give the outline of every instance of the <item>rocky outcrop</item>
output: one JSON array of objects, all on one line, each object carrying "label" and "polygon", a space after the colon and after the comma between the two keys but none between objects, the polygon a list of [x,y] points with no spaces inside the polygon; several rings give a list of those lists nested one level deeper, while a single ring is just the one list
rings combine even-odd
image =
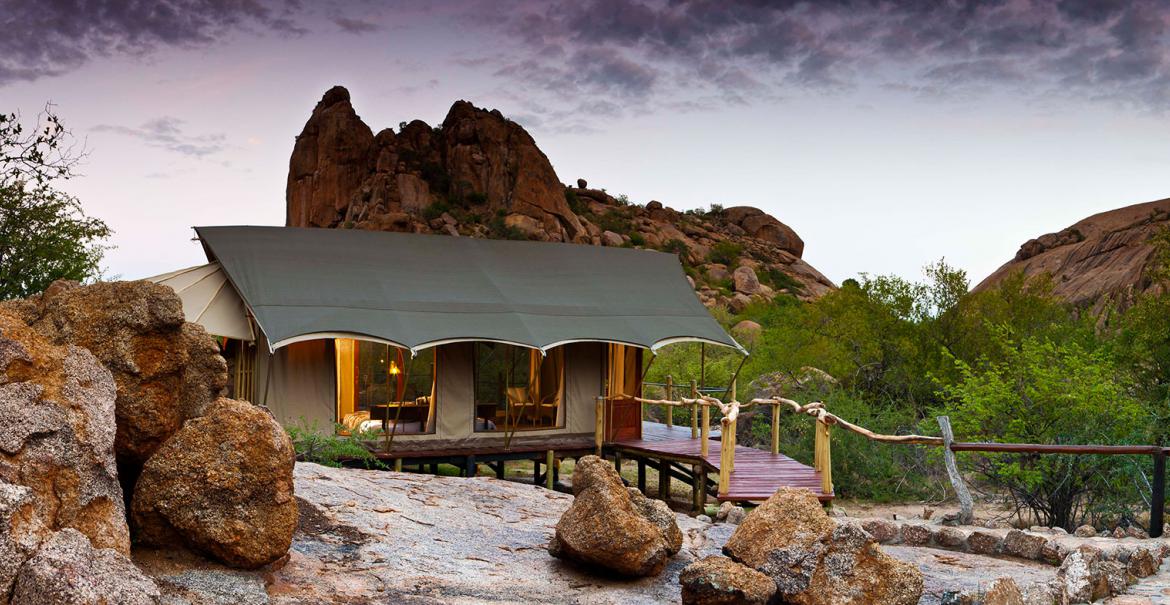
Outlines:
[{"label": "rocky outcrop", "polygon": [[19,569],[28,558],[32,556],[39,546],[52,532],[45,526],[35,510],[36,504],[32,490],[27,487],[0,482],[0,603],[4,602],[5,595],[9,595]]},{"label": "rocky outcrop", "polygon": [[36,553],[23,564],[13,590],[11,601],[12,605],[158,605],[161,595],[154,581],[142,573],[126,555],[112,549],[94,548],[86,536],[72,529],[64,529],[46,541]]},{"label": "rocky outcrop", "polygon": [[119,462],[140,465],[187,419],[197,416],[222,393],[227,381],[227,367],[214,342],[199,325],[185,322],[181,302],[171,288],[145,281],[102,282],[82,287],[73,282],[57,281],[41,294],[26,300],[5,303],[6,307],[20,315],[24,322],[52,343],[73,345],[87,349],[110,371],[117,386],[115,446]]},{"label": "rocky outcrop", "polygon": [[[595,456],[586,456],[576,463],[573,475],[574,501],[557,523],[554,536],[548,547],[550,555],[631,577],[649,576],[660,572],[668,559],[681,545],[681,534],[672,516],[668,518],[655,507],[636,506],[617,473],[609,463]],[[644,517],[643,510],[651,512],[652,518]]]},{"label": "rocky outcrop", "polygon": [[1170,226],[1170,198],[1103,212],[1089,217],[1059,232],[1046,234],[1024,243],[1015,256],[980,283],[974,291],[988,290],[1013,274],[1022,273],[1029,278],[1046,274],[1052,276],[1055,295],[1073,304],[1100,311],[1109,300],[1123,308],[1132,303],[1138,294],[1159,287],[1151,281],[1147,271],[1154,249],[1150,240],[1155,233]]},{"label": "rocky outcrop", "polygon": [[815,496],[803,489],[782,488],[747,516],[728,540],[723,549],[727,556],[767,575],[776,583],[778,597],[784,602],[799,605],[842,605],[872,603],[895,605],[915,605],[923,593],[923,576],[918,569],[885,554],[872,536],[854,522],[838,523],[827,516]]},{"label": "rocky outcrop", "polygon": [[286,225],[300,227],[333,227],[640,247],[679,254],[695,282],[700,299],[709,306],[732,306],[734,297],[718,276],[707,276],[700,268],[714,259],[723,262],[729,280],[732,271],[743,277],[735,289],[748,302],[789,294],[804,299],[817,298],[836,286],[801,258],[805,244],[793,229],[757,208],[747,207],[680,212],[652,200],[643,207],[595,188],[578,178],[576,188],[563,185],[550,162],[526,130],[497,111],[481,109],[465,101],[456,101],[439,127],[416,120],[374,134],[355,112],[347,90],[336,86],[325,93],[299,135],[290,160],[286,194]]},{"label": "rocky outcrop", "polygon": [[694,562],[683,570],[679,578],[682,590],[682,604],[687,605],[767,605],[776,591],[776,585],[767,575],[724,557],[710,556]]},{"label": "rocky outcrop", "polygon": [[4,485],[3,514],[13,534],[0,539],[5,556],[0,557],[0,581],[19,553],[28,550],[45,531],[73,528],[87,535],[99,548],[111,548],[127,554],[130,546],[121,489],[114,456],[115,430],[114,416],[115,385],[110,373],[86,350],[72,345],[56,346],[25,325],[23,321],[0,309],[0,484]]},{"label": "rocky outcrop", "polygon": [[297,521],[297,505],[293,497],[292,475],[295,455],[289,437],[267,410],[248,403],[222,398],[209,407],[205,415],[187,422],[146,464],[136,486],[132,506],[132,520],[136,538],[145,544],[159,546],[189,546],[234,567],[255,568],[274,562],[287,553]]}]

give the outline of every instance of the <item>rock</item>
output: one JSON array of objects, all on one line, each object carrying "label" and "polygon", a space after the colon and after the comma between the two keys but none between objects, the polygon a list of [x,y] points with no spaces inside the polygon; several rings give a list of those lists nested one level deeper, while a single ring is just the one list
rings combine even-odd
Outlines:
[{"label": "rock", "polygon": [[1140,528],[1136,526],[1130,525],[1126,530],[1126,536],[1131,538],[1142,539],[1147,539],[1148,535],[1145,531]]},{"label": "rock", "polygon": [[576,182],[579,189],[586,189],[588,188],[588,184],[586,180],[584,179],[578,178]]},{"label": "rock", "polygon": [[189,421],[147,462],[137,483],[132,504],[132,521],[137,539],[148,545],[163,546],[187,545],[233,567],[254,568],[274,562],[287,553],[297,521],[297,505],[293,498],[292,475],[295,454],[289,437],[267,410],[248,403],[220,398],[200,417]]},{"label": "rock", "polygon": [[660,528],[642,516],[631,500],[630,496],[617,473],[609,463],[595,456],[586,456],[578,461],[573,474],[574,502],[557,523],[554,536],[549,545],[549,551],[553,556],[605,569],[624,576],[637,577],[657,574],[666,563],[670,546]]},{"label": "rock", "polygon": [[1078,548],[1069,554],[1064,560],[1057,573],[1057,579],[1061,585],[1069,603],[1087,603],[1105,596],[1109,593],[1108,583],[1102,574],[1101,565],[1101,551],[1094,547],[1085,545]]},{"label": "rock", "polygon": [[1096,530],[1093,526],[1085,524],[1087,525],[1082,525],[1076,528],[1074,535],[1078,537],[1094,537],[1098,534]]},{"label": "rock", "polygon": [[1159,568],[1160,563],[1157,557],[1147,548],[1137,548],[1130,556],[1127,564],[1129,573],[1138,578],[1143,578],[1156,574]]},{"label": "rock", "polygon": [[682,587],[682,603],[696,605],[767,605],[776,591],[776,585],[767,575],[724,557],[709,556],[689,564],[681,573],[679,580]]},{"label": "rock", "polygon": [[375,149],[373,132],[357,115],[350,102],[349,92],[344,87],[336,86],[326,92],[296,140],[290,161],[286,192],[287,199],[286,224],[290,226],[327,227],[337,225],[345,215],[349,204],[361,187],[364,179],[371,169]]},{"label": "rock", "polygon": [[1020,589],[1014,580],[1010,578],[1000,578],[993,581],[989,588],[984,594],[982,601],[983,605],[1024,605],[1024,596]]},{"label": "rock", "polygon": [[729,512],[726,518],[726,522],[733,525],[738,525],[743,522],[747,514],[744,508],[740,506],[734,506]]},{"label": "rock", "polygon": [[961,529],[954,527],[943,526],[938,528],[933,532],[935,542],[940,545],[949,548],[961,549],[965,546],[968,536],[967,532]]},{"label": "rock", "polygon": [[1068,548],[1061,542],[1057,540],[1047,540],[1041,550],[1040,559],[1050,564],[1059,566],[1068,554]]},{"label": "rock", "polygon": [[122,489],[119,484],[114,453],[116,388],[110,372],[88,351],[73,345],[57,346],[6,311],[0,309],[0,482],[28,488],[29,492],[7,488],[9,523],[22,525],[14,539],[25,547],[34,545],[24,531],[40,525],[47,530],[73,528],[87,535],[99,548],[112,548],[128,554],[130,546]]},{"label": "rock", "polygon": [[930,543],[932,536],[932,531],[928,525],[912,523],[903,525],[901,529],[901,537],[904,544],[915,546],[925,546]]},{"label": "rock", "polygon": [[749,236],[773,242],[798,258],[802,256],[804,245],[803,240],[789,227],[773,217],[756,208],[742,206],[726,208],[724,216],[728,222],[742,227]]},{"label": "rock", "polygon": [[999,553],[1002,545],[1002,541],[1000,537],[993,533],[976,530],[969,535],[967,541],[968,548],[972,553],[987,555],[994,555]]},{"label": "rock", "polygon": [[705,523],[712,523],[713,521],[710,516],[704,515],[698,515],[695,519],[700,522]]},{"label": "rock", "polygon": [[1044,536],[1040,536],[1013,529],[1005,536],[1003,544],[1003,552],[1006,554],[1032,560],[1040,559],[1042,551],[1048,540]]},{"label": "rock", "polygon": [[899,541],[900,533],[899,525],[893,522],[883,519],[867,519],[862,522],[863,528],[874,537],[877,542],[884,544],[893,543]]},{"label": "rock", "polygon": [[796,605],[884,603],[892,605],[917,603],[922,594],[923,577],[916,567],[893,559],[881,551],[871,535],[855,522],[838,523],[827,516],[814,496],[806,490],[783,488],[746,516],[723,547],[724,554],[771,577],[777,586],[779,599]]},{"label": "rock", "polygon": [[641,516],[652,523],[659,529],[666,544],[668,557],[678,553],[682,546],[683,538],[681,531],[678,526],[674,513],[664,501],[648,498],[634,486],[627,489],[633,506]]},{"label": "rock", "polygon": [[755,272],[751,267],[745,266],[740,266],[733,271],[732,276],[735,291],[750,295],[757,293],[760,289],[760,283]]},{"label": "rock", "polygon": [[732,275],[727,269],[725,265],[717,263],[710,263],[703,266],[704,271],[709,281],[717,283],[732,280]]},{"label": "rock", "polygon": [[0,602],[4,602],[4,595],[9,595],[19,568],[52,532],[44,526],[36,512],[37,503],[30,488],[11,484],[0,481]]},{"label": "rock", "polygon": [[518,230],[530,239],[546,241],[549,239],[549,234],[545,232],[541,222],[532,217],[520,214],[508,214],[505,218],[505,226]]},{"label": "rock", "polygon": [[222,394],[227,382],[227,366],[214,341],[200,325],[185,322],[181,301],[171,288],[146,281],[103,282],[82,286],[69,282],[57,282],[42,294],[29,300],[24,315],[25,322],[53,343],[75,345],[89,350],[112,374],[117,387],[116,415],[117,431],[115,445],[118,461],[140,465],[189,418],[200,415],[205,407]]},{"label": "rock", "polygon": [[1059,232],[1041,236],[1022,245],[1015,258],[1006,263],[975,287],[974,292],[984,291],[1000,283],[1010,275],[1021,272],[1028,278],[1042,274],[1051,274],[1054,295],[1062,300],[1081,307],[1090,307],[1097,312],[1104,310],[1106,301],[1111,300],[1122,310],[1127,307],[1142,293],[1159,286],[1147,278],[1147,269],[1154,255],[1151,237],[1170,222],[1170,198],[1103,212],[1086,218]]},{"label": "rock", "polygon": [[1115,527],[1112,533],[1112,537],[1116,539],[1124,539],[1127,535],[1126,530],[1119,526]]},{"label": "rock", "polygon": [[751,303],[752,299],[745,294],[737,292],[728,300],[728,306],[731,311],[735,313],[739,313],[745,310]]},{"label": "rock", "polygon": [[1105,560],[1100,563],[1101,576],[1108,592],[1100,596],[1107,596],[1120,594],[1128,588],[1129,584],[1129,574],[1126,565],[1118,561],[1110,560]]},{"label": "rock", "polygon": [[74,529],[68,528],[53,535],[21,568],[12,593],[11,605],[154,605],[160,603],[161,594],[154,582],[137,568],[126,555],[112,549],[94,548],[87,537]]},{"label": "rock", "polygon": [[735,505],[734,502],[726,501],[721,503],[715,515],[715,519],[719,521],[724,521],[727,517],[730,511]]},{"label": "rock", "polygon": [[623,239],[619,234],[607,230],[602,232],[601,239],[603,245],[611,247],[621,247],[624,243]]},{"label": "rock", "polygon": [[745,319],[735,324],[732,328],[732,333],[737,336],[748,342],[753,342],[758,338],[762,331],[762,326],[758,323],[754,321]]}]

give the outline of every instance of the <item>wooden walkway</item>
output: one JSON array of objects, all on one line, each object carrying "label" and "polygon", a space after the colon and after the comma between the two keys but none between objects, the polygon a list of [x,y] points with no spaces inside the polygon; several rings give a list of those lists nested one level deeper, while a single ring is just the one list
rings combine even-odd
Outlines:
[{"label": "wooden walkway", "polygon": [[[797,487],[810,490],[822,501],[831,501],[835,494],[821,492],[821,474],[814,469],[782,454],[774,455],[767,451],[736,445],[735,454],[735,468],[730,477],[728,493],[718,495],[719,501],[742,501],[763,502],[781,487]],[[616,441],[609,444],[615,451],[626,452],[640,456],[691,464],[701,460],[710,472],[719,472],[721,443],[716,440],[709,440],[708,454],[704,460],[700,455],[700,439],[692,439],[689,425],[668,427],[663,423],[643,422],[641,439]]]}]

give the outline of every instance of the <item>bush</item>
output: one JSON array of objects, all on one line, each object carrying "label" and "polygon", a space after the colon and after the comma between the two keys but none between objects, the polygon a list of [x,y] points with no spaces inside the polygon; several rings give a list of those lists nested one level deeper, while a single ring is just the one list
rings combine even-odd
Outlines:
[{"label": "bush", "polygon": [[646,242],[645,237],[640,233],[635,231],[629,234],[630,240],[630,244],[634,246],[645,246]]},{"label": "bush", "polygon": [[[1101,352],[1090,350],[1075,342],[1059,343],[1031,336],[1015,343],[1006,329],[997,332],[1002,361],[990,361],[987,356],[974,365],[955,359],[960,375],[959,381],[942,389],[948,401],[947,408],[958,440],[1048,444],[1112,444],[1140,443],[1148,437],[1149,415],[1140,403],[1130,396],[1113,361]],[[1140,495],[1132,493],[1128,462],[1119,456],[1089,456],[1010,454],[978,454],[969,456],[981,478],[997,492],[1009,494],[1020,510],[1029,510],[1041,524],[1061,526],[1070,531],[1096,514],[1116,510],[1118,504],[1142,500]]]},{"label": "bush", "polygon": [[663,251],[678,255],[685,263],[689,253],[689,249],[684,241],[677,239],[672,239],[663,244]]},{"label": "bush", "polygon": [[425,220],[430,221],[439,218],[443,214],[451,210],[451,206],[445,201],[440,200],[438,201],[434,201],[423,210],[423,216]]},{"label": "bush", "polygon": [[574,190],[567,188],[565,190],[565,196],[566,202],[572,212],[579,215],[584,214],[586,211],[585,205],[581,201]]},{"label": "bush", "polygon": [[803,292],[803,285],[791,276],[776,267],[769,267],[757,273],[760,281],[768,285],[778,291],[784,289],[788,290],[791,294],[799,294]]},{"label": "bush", "polygon": [[491,237],[496,239],[519,240],[528,240],[527,236],[524,232],[517,228],[506,224],[505,214],[500,213],[488,224]]},{"label": "bush", "polygon": [[347,435],[340,434],[344,427],[340,425],[334,425],[333,432],[326,433],[319,429],[316,421],[309,423],[302,417],[297,424],[286,429],[293,443],[298,459],[333,467],[341,467],[343,462],[356,462],[367,468],[387,468],[366,446],[364,442],[376,439],[373,432],[364,433],[355,431]]},{"label": "bush", "polygon": [[730,267],[734,265],[742,252],[742,245],[729,241],[726,240],[717,242],[713,245],[708,255],[708,260],[713,263],[718,263],[726,265]]}]

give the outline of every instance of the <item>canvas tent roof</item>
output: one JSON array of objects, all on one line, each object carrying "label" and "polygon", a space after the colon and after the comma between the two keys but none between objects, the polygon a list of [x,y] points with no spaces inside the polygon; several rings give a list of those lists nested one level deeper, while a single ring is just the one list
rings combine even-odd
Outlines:
[{"label": "canvas tent roof", "polygon": [[744,350],[715,322],[690,288],[675,255],[649,251],[588,246],[336,229],[233,226],[195,228],[210,261],[218,262],[274,349],[295,341],[344,335],[383,341],[415,350],[455,341],[487,340],[511,343],[544,350],[569,342],[600,341],[630,344],[653,349],[673,342],[697,340]]},{"label": "canvas tent roof", "polygon": [[146,279],[169,286],[176,291],[181,300],[185,317],[189,321],[202,325],[210,334],[242,340],[251,341],[254,337],[244,304],[230,284],[218,263],[209,264],[183,269]]}]

